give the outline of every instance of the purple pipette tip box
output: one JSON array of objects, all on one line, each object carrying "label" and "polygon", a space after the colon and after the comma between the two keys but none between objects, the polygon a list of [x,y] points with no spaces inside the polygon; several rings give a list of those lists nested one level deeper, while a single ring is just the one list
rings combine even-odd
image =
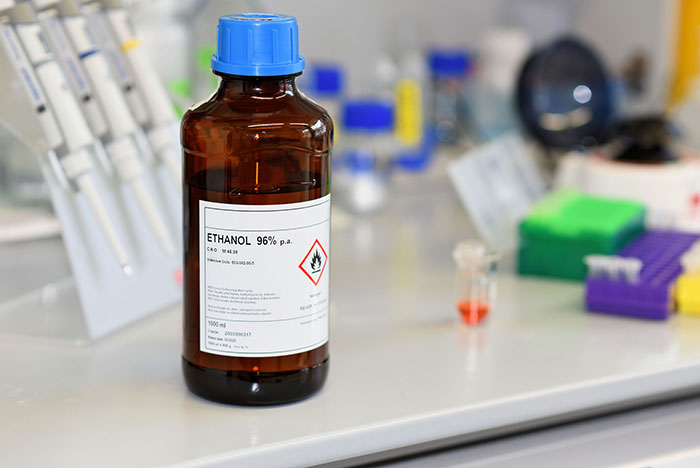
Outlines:
[{"label": "purple pipette tip box", "polygon": [[699,239],[699,235],[674,231],[649,230],[616,254],[622,257],[634,257],[640,259],[643,263],[638,282],[631,283],[622,278],[616,279],[589,276],[586,280],[586,302],[588,310],[592,312],[659,320],[667,319],[671,313],[673,305],[672,289],[677,277],[683,272],[679,257]]}]

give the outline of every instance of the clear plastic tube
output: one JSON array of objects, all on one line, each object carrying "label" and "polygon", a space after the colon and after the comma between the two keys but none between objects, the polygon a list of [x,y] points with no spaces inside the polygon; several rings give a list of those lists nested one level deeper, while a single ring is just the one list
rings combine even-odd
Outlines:
[{"label": "clear plastic tube", "polygon": [[482,322],[488,315],[493,307],[496,297],[497,275],[497,265],[500,258],[500,254],[479,240],[463,240],[457,244],[453,252],[453,257],[457,266],[457,308],[463,322],[469,325],[475,325]]}]

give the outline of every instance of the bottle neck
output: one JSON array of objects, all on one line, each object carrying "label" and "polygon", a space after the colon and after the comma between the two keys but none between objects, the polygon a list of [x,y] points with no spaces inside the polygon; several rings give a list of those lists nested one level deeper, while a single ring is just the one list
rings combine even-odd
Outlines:
[{"label": "bottle neck", "polygon": [[284,95],[294,95],[298,94],[295,80],[301,73],[292,75],[265,77],[230,75],[222,73],[215,73],[221,77],[221,81],[217,93],[219,97],[228,98],[232,98],[244,96],[250,96],[264,98],[273,98],[280,97]]}]

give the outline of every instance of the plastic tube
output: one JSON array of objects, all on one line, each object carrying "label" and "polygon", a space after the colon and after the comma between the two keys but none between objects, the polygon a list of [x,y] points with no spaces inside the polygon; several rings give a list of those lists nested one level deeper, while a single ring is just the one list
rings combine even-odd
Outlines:
[{"label": "plastic tube", "polygon": [[588,268],[588,277],[600,278],[606,276],[606,270],[605,272],[607,258],[608,257],[604,255],[592,254],[584,257],[584,261]]},{"label": "plastic tube", "polygon": [[643,267],[643,263],[640,259],[633,257],[627,257],[623,258],[620,258],[622,272],[626,281],[633,284],[638,283],[640,279],[640,274]]}]

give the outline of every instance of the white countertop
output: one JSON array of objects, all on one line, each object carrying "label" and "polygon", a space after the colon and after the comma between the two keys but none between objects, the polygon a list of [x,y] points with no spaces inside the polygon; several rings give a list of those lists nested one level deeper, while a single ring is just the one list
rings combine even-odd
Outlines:
[{"label": "white countertop", "polygon": [[[416,182],[410,192],[393,201],[387,212],[351,226],[336,215],[332,255],[332,311],[331,372],[325,388],[317,396],[297,404],[268,408],[231,407],[206,401],[187,393],[180,372],[180,308],[165,311],[85,347],[5,335],[0,340],[0,458],[6,466],[160,466],[164,465],[269,467],[317,464],[448,438],[464,437],[492,430],[502,431],[519,424],[651,396],[658,396],[700,385],[700,319],[676,317],[665,324],[586,314],[582,308],[582,286],[576,283],[517,278],[506,272],[501,273],[499,301],[488,323],[468,329],[455,321],[451,249],[456,241],[470,234],[467,218],[444,179],[427,189]],[[420,195],[423,188],[433,195]]]}]

